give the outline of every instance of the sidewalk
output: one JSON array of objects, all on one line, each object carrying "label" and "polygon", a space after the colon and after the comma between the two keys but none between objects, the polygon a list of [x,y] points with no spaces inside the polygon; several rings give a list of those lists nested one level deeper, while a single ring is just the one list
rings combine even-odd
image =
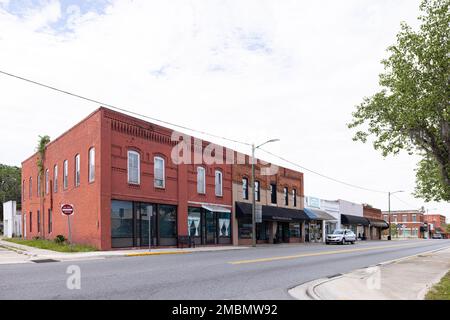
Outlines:
[{"label": "sidewalk", "polygon": [[[162,255],[185,254],[216,251],[239,250],[244,250],[249,248],[247,247],[225,246],[205,247],[189,248],[181,249],[177,248],[157,249],[152,249],[150,252],[149,249],[127,250],[103,251],[71,253],[58,252],[31,247],[6,241],[0,239],[0,247],[13,251],[17,254],[23,255],[28,257],[28,259],[23,259],[32,262],[32,260],[38,260],[49,259],[61,261],[87,260],[94,259],[103,259],[117,257],[132,257],[139,256]],[[15,263],[16,259],[10,263]],[[2,263],[6,264],[5,259]]]},{"label": "sidewalk", "polygon": [[288,291],[295,299],[302,300],[423,300],[427,292],[434,284],[438,283],[441,279],[450,269],[450,247],[392,261],[368,268],[358,270],[329,279],[320,279],[302,285]]}]

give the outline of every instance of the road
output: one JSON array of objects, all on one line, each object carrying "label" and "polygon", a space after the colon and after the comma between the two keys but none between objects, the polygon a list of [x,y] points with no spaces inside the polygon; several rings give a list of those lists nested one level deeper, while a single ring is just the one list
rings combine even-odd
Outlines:
[{"label": "road", "polygon": [[[410,241],[385,241],[365,242],[354,245],[339,246],[311,245],[281,245],[259,247],[246,250],[234,250],[219,252],[207,252],[179,255],[113,258],[87,261],[28,264],[0,265],[0,299],[173,299],[180,300],[215,299],[219,300],[252,299],[291,299],[287,289],[309,281],[342,273],[399,258],[450,246],[450,240],[412,240]],[[81,271],[81,290],[67,290],[66,280],[69,276],[66,272],[70,265],[78,265]]]}]

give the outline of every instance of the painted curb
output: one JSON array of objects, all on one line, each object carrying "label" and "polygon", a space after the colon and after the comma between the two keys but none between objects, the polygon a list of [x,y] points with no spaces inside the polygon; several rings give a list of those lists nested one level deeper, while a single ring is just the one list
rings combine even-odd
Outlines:
[{"label": "painted curb", "polygon": [[191,251],[188,251],[184,252],[151,252],[143,253],[127,254],[124,256],[129,257],[137,257],[148,256],[167,255],[172,255],[185,254],[189,254],[194,253]]}]

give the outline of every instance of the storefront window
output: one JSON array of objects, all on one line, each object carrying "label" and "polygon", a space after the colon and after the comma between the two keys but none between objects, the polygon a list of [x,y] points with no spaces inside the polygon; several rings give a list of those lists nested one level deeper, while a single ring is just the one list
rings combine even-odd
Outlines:
[{"label": "storefront window", "polygon": [[252,239],[252,224],[250,220],[239,219],[238,226],[239,232],[238,230],[239,238],[240,239]]},{"label": "storefront window", "polygon": [[293,238],[301,238],[301,232],[300,223],[290,223],[290,237]]},{"label": "storefront window", "polygon": [[222,237],[228,238],[231,237],[231,213],[225,213],[222,212],[218,213],[218,218],[219,226],[218,224],[219,232],[219,236]]},{"label": "storefront window", "polygon": [[158,205],[159,222],[158,220],[159,229],[160,245],[177,245],[177,234],[176,211],[176,207],[167,205]]},{"label": "storefront window", "polygon": [[268,224],[265,222],[261,223],[257,223],[256,226],[256,232],[257,240],[265,241],[269,240],[269,233]]},{"label": "storefront window", "polygon": [[189,208],[188,211],[188,232],[189,236],[194,237],[200,237],[201,235],[201,209],[199,208]]},{"label": "storefront window", "polygon": [[128,247],[133,246],[133,206],[132,202],[118,201],[112,201],[111,208],[111,225],[112,247]]}]

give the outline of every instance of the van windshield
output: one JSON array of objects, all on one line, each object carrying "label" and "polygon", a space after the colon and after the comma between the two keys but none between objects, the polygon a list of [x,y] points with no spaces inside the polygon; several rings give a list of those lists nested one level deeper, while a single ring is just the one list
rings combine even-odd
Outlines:
[{"label": "van windshield", "polygon": [[344,231],[342,230],[336,230],[332,233],[335,234],[344,234]]}]

